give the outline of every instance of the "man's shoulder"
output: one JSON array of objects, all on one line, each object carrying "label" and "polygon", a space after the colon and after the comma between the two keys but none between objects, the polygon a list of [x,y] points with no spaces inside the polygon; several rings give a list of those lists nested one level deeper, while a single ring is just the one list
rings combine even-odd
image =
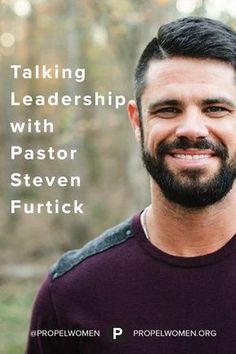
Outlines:
[{"label": "man's shoulder", "polygon": [[59,260],[56,264],[53,265],[50,271],[50,274],[52,281],[64,275],[78,265],[90,257],[94,256],[108,250],[112,249],[117,246],[123,243],[134,236],[134,232],[132,226],[132,218],[129,218],[121,223],[109,229],[104,232],[99,236],[86,244],[80,249],[67,251]]}]

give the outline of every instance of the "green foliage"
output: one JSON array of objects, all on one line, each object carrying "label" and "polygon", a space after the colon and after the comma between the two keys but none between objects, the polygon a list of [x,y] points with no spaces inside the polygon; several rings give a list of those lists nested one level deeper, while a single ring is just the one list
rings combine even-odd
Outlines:
[{"label": "green foliage", "polygon": [[32,304],[38,285],[28,282],[12,282],[4,282],[0,287],[0,311],[1,315],[0,328],[0,354],[22,354],[25,348],[30,315]]}]

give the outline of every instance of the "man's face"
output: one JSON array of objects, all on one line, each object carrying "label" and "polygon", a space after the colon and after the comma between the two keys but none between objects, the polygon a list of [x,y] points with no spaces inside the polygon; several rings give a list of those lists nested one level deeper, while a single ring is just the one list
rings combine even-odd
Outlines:
[{"label": "man's face", "polygon": [[[203,207],[214,203],[222,199],[230,190],[236,176],[236,93],[235,72],[231,66],[219,61],[184,58],[173,58],[160,61],[156,60],[151,62],[146,74],[146,85],[141,99],[142,113],[141,140],[143,161],[152,178],[159,186],[165,197],[169,200],[186,207]],[[131,120],[137,135],[139,125],[137,107],[129,108]]]}]

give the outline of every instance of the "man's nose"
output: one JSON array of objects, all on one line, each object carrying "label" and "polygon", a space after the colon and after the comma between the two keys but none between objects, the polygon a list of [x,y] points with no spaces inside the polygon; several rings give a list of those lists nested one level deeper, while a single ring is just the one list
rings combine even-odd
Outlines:
[{"label": "man's nose", "polygon": [[208,127],[207,127],[201,112],[200,112],[196,110],[190,110],[190,111],[183,114],[182,118],[177,128],[176,129],[176,137],[180,138],[181,137],[188,138],[189,140],[193,140],[206,138],[209,134]]}]

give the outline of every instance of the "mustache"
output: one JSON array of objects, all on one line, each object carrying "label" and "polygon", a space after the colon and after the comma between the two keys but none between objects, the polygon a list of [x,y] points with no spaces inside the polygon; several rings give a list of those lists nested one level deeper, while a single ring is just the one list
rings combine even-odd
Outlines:
[{"label": "mustache", "polygon": [[219,156],[222,160],[226,160],[227,159],[229,155],[227,149],[223,144],[219,143],[214,143],[206,139],[204,139],[197,141],[192,141],[188,139],[184,138],[178,138],[172,142],[168,142],[162,141],[156,148],[156,155],[158,156],[167,154],[171,152],[172,150],[177,149],[181,149],[186,150],[192,148],[194,148],[204,150],[212,150],[215,155]]}]

